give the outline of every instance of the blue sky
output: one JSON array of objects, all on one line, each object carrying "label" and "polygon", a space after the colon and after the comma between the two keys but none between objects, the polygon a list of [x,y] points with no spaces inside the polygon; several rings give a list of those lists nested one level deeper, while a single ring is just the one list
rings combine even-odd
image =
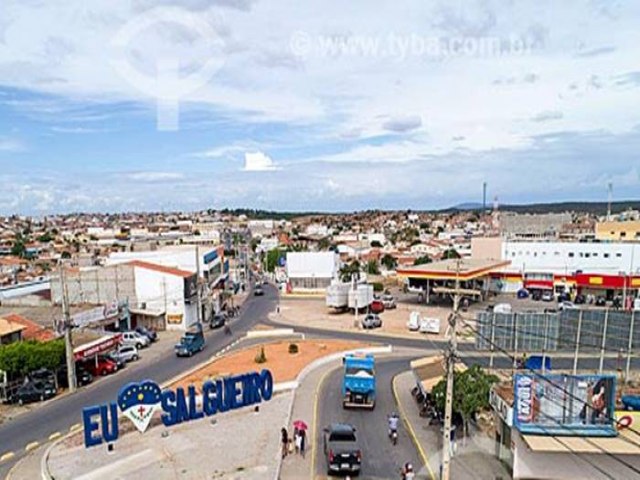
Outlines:
[{"label": "blue sky", "polygon": [[368,0],[340,1],[190,0],[66,1],[4,0],[0,16],[0,213],[48,214],[53,212],[193,209],[241,206],[285,210],[344,210],[378,208],[436,208],[481,199],[482,181],[488,181],[490,197],[504,203],[606,199],[607,182],[614,182],[615,198],[638,198],[640,183],[640,63],[638,58],[640,3],[603,1],[436,1],[412,0],[374,5]]}]

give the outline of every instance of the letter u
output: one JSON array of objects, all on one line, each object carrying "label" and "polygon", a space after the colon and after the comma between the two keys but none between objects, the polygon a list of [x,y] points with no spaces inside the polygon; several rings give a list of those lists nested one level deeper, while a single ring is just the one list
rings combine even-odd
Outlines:
[{"label": "letter u", "polygon": [[[100,408],[102,432],[102,436],[105,442],[109,443],[117,440],[119,435],[118,426],[118,408],[116,403],[112,401],[109,406],[103,405]],[[109,421],[109,416],[111,417]]]}]

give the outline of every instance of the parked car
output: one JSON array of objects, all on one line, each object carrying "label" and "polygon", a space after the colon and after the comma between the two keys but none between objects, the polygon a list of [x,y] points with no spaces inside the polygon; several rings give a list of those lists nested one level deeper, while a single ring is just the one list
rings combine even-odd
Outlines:
[{"label": "parked car", "polygon": [[226,322],[226,317],[222,314],[217,314],[212,317],[212,318],[209,323],[209,325],[211,329],[215,329],[220,328],[224,326]]},{"label": "parked car", "polygon": [[377,314],[384,312],[385,308],[384,304],[383,304],[382,300],[373,300],[369,308],[370,312]]},{"label": "parked car", "polygon": [[575,298],[574,303],[577,305],[585,304],[586,303],[586,299],[585,295],[581,294],[577,294]]},{"label": "parked car", "polygon": [[512,313],[512,307],[510,304],[506,303],[499,303],[501,304],[496,304],[493,309],[494,314],[495,313],[502,314],[508,314]]},{"label": "parked car", "polygon": [[531,299],[534,301],[540,301],[542,298],[542,294],[538,289],[531,294]]},{"label": "parked car", "polygon": [[262,296],[264,295],[264,291],[263,291],[262,287],[258,286],[254,288],[254,296]]},{"label": "parked car", "polygon": [[83,362],[83,367],[91,373],[94,377],[99,376],[105,376],[112,373],[116,372],[118,368],[116,362],[104,357],[98,357],[97,361],[95,360],[90,360],[84,363]]},{"label": "parked car", "polygon": [[369,313],[362,320],[362,327],[365,329],[369,329],[378,328],[382,326],[382,321],[378,314]]},{"label": "parked car", "polygon": [[126,365],[126,361],[122,358],[115,352],[110,352],[108,353],[99,355],[100,358],[110,361],[114,362],[119,370],[123,369]]},{"label": "parked car", "polygon": [[46,400],[55,396],[56,392],[54,387],[46,383],[33,381],[25,384],[18,388],[17,390],[10,399],[11,403],[16,403],[20,405],[33,402]]},{"label": "parked car", "polygon": [[523,289],[518,290],[517,294],[517,298],[520,299],[525,299],[529,297],[529,293],[528,290],[527,290],[523,288]]},{"label": "parked car", "polygon": [[362,462],[362,452],[356,437],[356,430],[353,426],[345,424],[333,424],[324,429],[324,438],[323,442],[327,465],[327,470],[328,474],[343,473],[351,473],[355,475],[359,474]]},{"label": "parked car", "polygon": [[130,331],[126,332],[123,332],[123,336],[122,345],[133,345],[139,350],[150,345],[150,341],[148,337],[139,333],[135,331]]},{"label": "parked car", "polygon": [[559,302],[558,308],[560,311],[567,310],[573,310],[578,308],[573,302],[569,301],[564,301],[560,303]]},{"label": "parked car", "polygon": [[440,332],[441,321],[437,318],[424,317],[420,319],[419,333],[430,333],[439,334]]},{"label": "parked car", "polygon": [[383,306],[384,304],[385,309],[394,309],[397,307],[396,302],[393,296],[389,294],[385,294],[382,298]]},{"label": "parked car", "polygon": [[606,306],[606,298],[603,296],[598,296],[595,301],[595,305],[598,306],[602,307]]},{"label": "parked car", "polygon": [[541,300],[545,302],[550,302],[554,300],[554,295],[552,291],[551,290],[547,290],[542,293]]},{"label": "parked car", "polygon": [[50,369],[42,368],[37,370],[33,371],[28,374],[29,380],[32,382],[40,383],[45,385],[50,386],[55,390],[56,386],[56,376]]},{"label": "parked car", "polygon": [[567,301],[571,301],[571,299],[570,294],[566,292],[563,292],[558,295],[558,301],[559,303]]},{"label": "parked car", "polygon": [[149,338],[150,342],[152,343],[157,341],[157,332],[154,331],[143,326],[138,326],[134,331]]},{"label": "parked car", "polygon": [[[89,372],[80,364],[76,362],[76,382],[78,386],[82,386],[90,384],[93,380],[93,375]],[[58,369],[57,373],[58,383],[62,388],[68,388],[67,368],[65,364],[62,368]]]},{"label": "parked car", "polygon": [[118,349],[113,355],[124,362],[138,361],[139,355],[138,351],[135,346],[127,345],[121,345]]},{"label": "parked car", "polygon": [[418,331],[420,327],[420,313],[418,312],[411,312],[409,320],[407,323],[407,328],[411,331]]}]

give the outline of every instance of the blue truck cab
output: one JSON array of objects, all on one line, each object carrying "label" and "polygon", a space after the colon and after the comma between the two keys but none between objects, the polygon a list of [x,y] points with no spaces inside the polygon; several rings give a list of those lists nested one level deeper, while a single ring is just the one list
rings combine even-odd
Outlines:
[{"label": "blue truck cab", "polygon": [[175,352],[178,357],[185,356],[191,356],[195,353],[202,351],[205,345],[205,339],[202,324],[198,323],[185,332],[181,338],[179,343],[175,345]]},{"label": "blue truck cab", "polygon": [[342,386],[343,408],[355,407],[372,409],[375,407],[376,393],[375,362],[373,355],[358,355],[348,354],[343,359],[344,373]]}]

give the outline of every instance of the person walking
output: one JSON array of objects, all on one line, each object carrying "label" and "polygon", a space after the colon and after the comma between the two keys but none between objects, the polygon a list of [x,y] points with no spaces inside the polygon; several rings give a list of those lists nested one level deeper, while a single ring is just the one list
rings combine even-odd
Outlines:
[{"label": "person walking", "polygon": [[281,430],[282,455],[283,460],[287,455],[288,453],[289,440],[289,437],[287,429],[283,427]]},{"label": "person walking", "polygon": [[304,430],[300,430],[299,434],[300,440],[300,452],[303,458],[305,457],[306,439],[306,431]]}]

